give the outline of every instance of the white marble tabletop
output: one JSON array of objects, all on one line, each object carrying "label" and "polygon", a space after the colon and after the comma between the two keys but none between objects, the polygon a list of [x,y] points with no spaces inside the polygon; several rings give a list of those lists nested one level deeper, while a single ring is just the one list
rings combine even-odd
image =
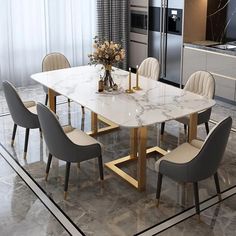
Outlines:
[{"label": "white marble tabletop", "polygon": [[[139,81],[140,86],[143,90],[137,91],[133,94],[127,94],[123,91],[128,88],[128,72],[116,68],[112,73],[113,79],[119,88],[119,91],[115,93],[97,93],[99,76],[102,74],[100,66],[81,66],[77,67],[34,74],[30,78],[44,85],[65,96],[96,113],[108,119],[121,126],[128,127],[141,127],[174,119],[200,111],[214,106],[215,101],[177,88],[175,87],[140,76]],[[136,79],[135,74],[132,74],[132,86],[135,86]]]}]

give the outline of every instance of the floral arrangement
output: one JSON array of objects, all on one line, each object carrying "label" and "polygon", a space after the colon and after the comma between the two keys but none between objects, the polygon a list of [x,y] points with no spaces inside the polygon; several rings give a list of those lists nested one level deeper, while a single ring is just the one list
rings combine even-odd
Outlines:
[{"label": "floral arrangement", "polygon": [[99,36],[95,36],[94,40],[94,44],[93,46],[95,50],[93,53],[88,55],[88,56],[90,59],[90,65],[95,64],[101,64],[105,66],[112,65],[122,61],[125,57],[125,51],[122,47],[121,44],[113,42],[113,41],[102,40],[97,37]]}]

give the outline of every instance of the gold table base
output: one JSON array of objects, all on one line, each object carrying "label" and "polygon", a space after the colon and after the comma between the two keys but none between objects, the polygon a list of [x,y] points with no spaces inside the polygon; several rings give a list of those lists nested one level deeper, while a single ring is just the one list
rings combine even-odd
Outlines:
[{"label": "gold table base", "polygon": [[[106,163],[105,162],[105,166],[111,170],[134,187],[140,190],[144,190],[144,186],[140,186],[140,182],[136,179],[131,176],[117,166],[133,161],[137,161],[138,159],[138,157],[129,155]],[[155,152],[159,153],[164,156],[165,154],[166,156],[167,152],[159,147],[157,146],[155,147],[153,147],[146,150],[146,154],[149,154]]]},{"label": "gold table base", "polygon": [[[114,130],[119,128],[119,125],[118,125],[111,121],[101,116],[96,114],[97,113],[92,112],[91,115],[91,131],[85,133],[92,136],[94,135],[106,133]],[[108,125],[107,127],[100,128],[99,129],[97,124],[98,120]]]}]

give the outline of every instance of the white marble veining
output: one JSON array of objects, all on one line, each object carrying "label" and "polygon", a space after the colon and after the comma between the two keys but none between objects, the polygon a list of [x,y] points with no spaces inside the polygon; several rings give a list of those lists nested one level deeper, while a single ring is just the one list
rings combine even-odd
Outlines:
[{"label": "white marble veining", "polygon": [[[97,93],[98,81],[101,71],[100,67],[88,66],[81,66],[72,68],[34,74],[30,77],[40,83],[84,106],[94,112],[116,123],[121,126],[128,127],[136,127],[145,126],[174,119],[200,111],[214,106],[215,101],[177,88],[166,84],[149,79],[140,76],[139,83],[142,89],[141,91],[137,91],[133,94],[127,94],[123,91],[128,88],[128,72],[122,70],[116,69],[112,72],[113,79],[118,85],[120,92],[116,94],[102,93]],[[135,74],[132,74],[132,86],[135,86]]]}]

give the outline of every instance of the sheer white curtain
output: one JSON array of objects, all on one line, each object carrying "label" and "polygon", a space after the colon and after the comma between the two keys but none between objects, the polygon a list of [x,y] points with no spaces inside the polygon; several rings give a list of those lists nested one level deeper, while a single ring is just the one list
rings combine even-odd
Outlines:
[{"label": "sheer white curtain", "polygon": [[[0,0],[0,81],[9,80],[17,86],[25,86],[33,83],[29,76],[33,73],[40,72],[42,59],[47,53],[54,52],[62,52],[68,59],[72,66],[82,65],[88,63],[88,59],[87,55],[92,51],[92,44],[93,38],[96,33],[96,0]],[[0,83],[0,88],[2,87],[2,83]]]}]

